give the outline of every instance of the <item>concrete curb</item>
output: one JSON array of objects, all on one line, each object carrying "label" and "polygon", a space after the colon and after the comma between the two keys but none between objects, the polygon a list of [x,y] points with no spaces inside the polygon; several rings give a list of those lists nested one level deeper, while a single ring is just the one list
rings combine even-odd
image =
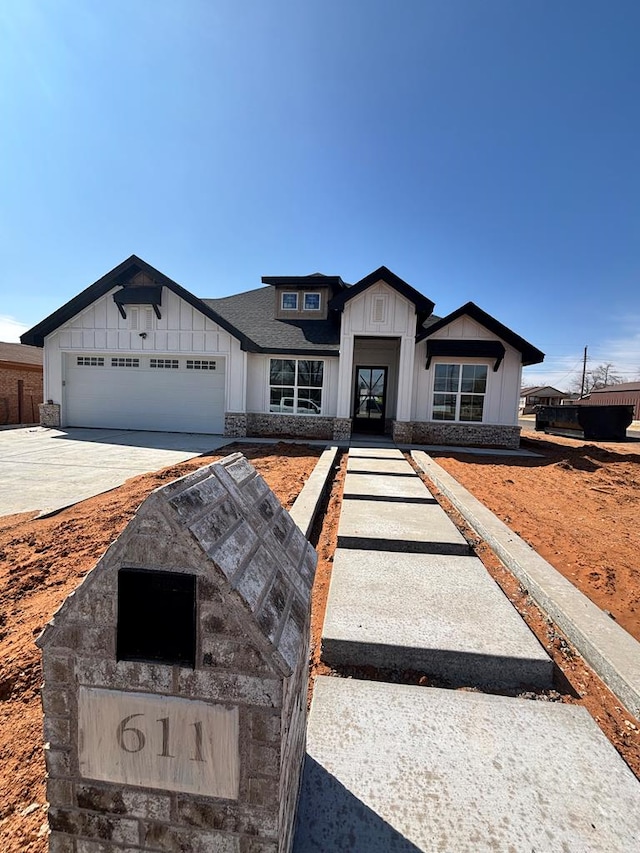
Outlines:
[{"label": "concrete curb", "polygon": [[309,535],[319,507],[330,474],[338,451],[338,446],[330,446],[322,453],[315,467],[295,501],[290,511],[290,515],[296,525],[308,540]]},{"label": "concrete curb", "polygon": [[424,452],[414,450],[411,455],[420,468],[463,516],[475,532],[487,542],[502,561],[514,574],[541,608],[566,635],[598,675],[634,716],[640,717],[640,644],[594,604],[516,534]]}]

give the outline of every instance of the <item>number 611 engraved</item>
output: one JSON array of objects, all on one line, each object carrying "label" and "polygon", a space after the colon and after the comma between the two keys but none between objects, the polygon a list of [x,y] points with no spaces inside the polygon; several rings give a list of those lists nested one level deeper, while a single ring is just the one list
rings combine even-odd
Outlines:
[{"label": "number 611 engraved", "polygon": [[[136,713],[124,717],[120,722],[116,730],[116,738],[119,748],[128,753],[138,753],[145,749],[147,741],[147,736],[139,727],[130,724],[133,719],[140,717],[145,717],[145,713]],[[204,762],[202,722],[197,720],[188,727],[193,729],[193,749],[189,759],[193,761]],[[161,757],[175,758],[170,749],[170,719],[168,716],[154,720],[161,725],[161,735],[162,747],[161,751],[155,754]]]}]

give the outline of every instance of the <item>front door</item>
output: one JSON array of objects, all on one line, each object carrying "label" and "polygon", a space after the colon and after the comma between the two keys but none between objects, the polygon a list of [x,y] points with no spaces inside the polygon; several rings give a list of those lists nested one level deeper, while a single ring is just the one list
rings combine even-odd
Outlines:
[{"label": "front door", "polygon": [[385,424],[387,367],[378,367],[358,366],[356,370],[356,391],[353,426],[354,432],[367,432],[379,434],[384,434]]}]

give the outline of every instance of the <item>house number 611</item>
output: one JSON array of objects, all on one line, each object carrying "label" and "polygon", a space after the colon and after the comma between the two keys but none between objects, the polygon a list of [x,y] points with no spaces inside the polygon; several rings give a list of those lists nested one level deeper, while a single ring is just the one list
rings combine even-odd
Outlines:
[{"label": "house number 611", "polygon": [[[138,727],[131,725],[131,721],[138,717],[145,717],[144,713],[136,713],[125,717],[120,722],[116,731],[116,737],[118,745],[122,750],[128,753],[135,753],[140,752],[145,749],[147,739],[145,733]],[[190,760],[204,762],[203,745],[202,722],[198,721],[191,724],[193,728],[193,754],[189,756]],[[164,717],[155,720],[161,725],[162,749],[157,755],[161,757],[174,758],[170,751],[170,717]]]}]

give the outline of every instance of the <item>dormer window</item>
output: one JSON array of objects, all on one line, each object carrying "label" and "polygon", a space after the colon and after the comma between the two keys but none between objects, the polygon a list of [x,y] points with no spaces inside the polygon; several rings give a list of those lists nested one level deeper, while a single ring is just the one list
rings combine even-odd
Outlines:
[{"label": "dormer window", "polygon": [[294,292],[284,292],[281,296],[281,306],[282,310],[289,310],[298,311],[298,293]]},{"label": "dormer window", "polygon": [[321,306],[320,293],[316,292],[308,292],[304,294],[304,303],[303,303],[305,311],[319,311]]}]

